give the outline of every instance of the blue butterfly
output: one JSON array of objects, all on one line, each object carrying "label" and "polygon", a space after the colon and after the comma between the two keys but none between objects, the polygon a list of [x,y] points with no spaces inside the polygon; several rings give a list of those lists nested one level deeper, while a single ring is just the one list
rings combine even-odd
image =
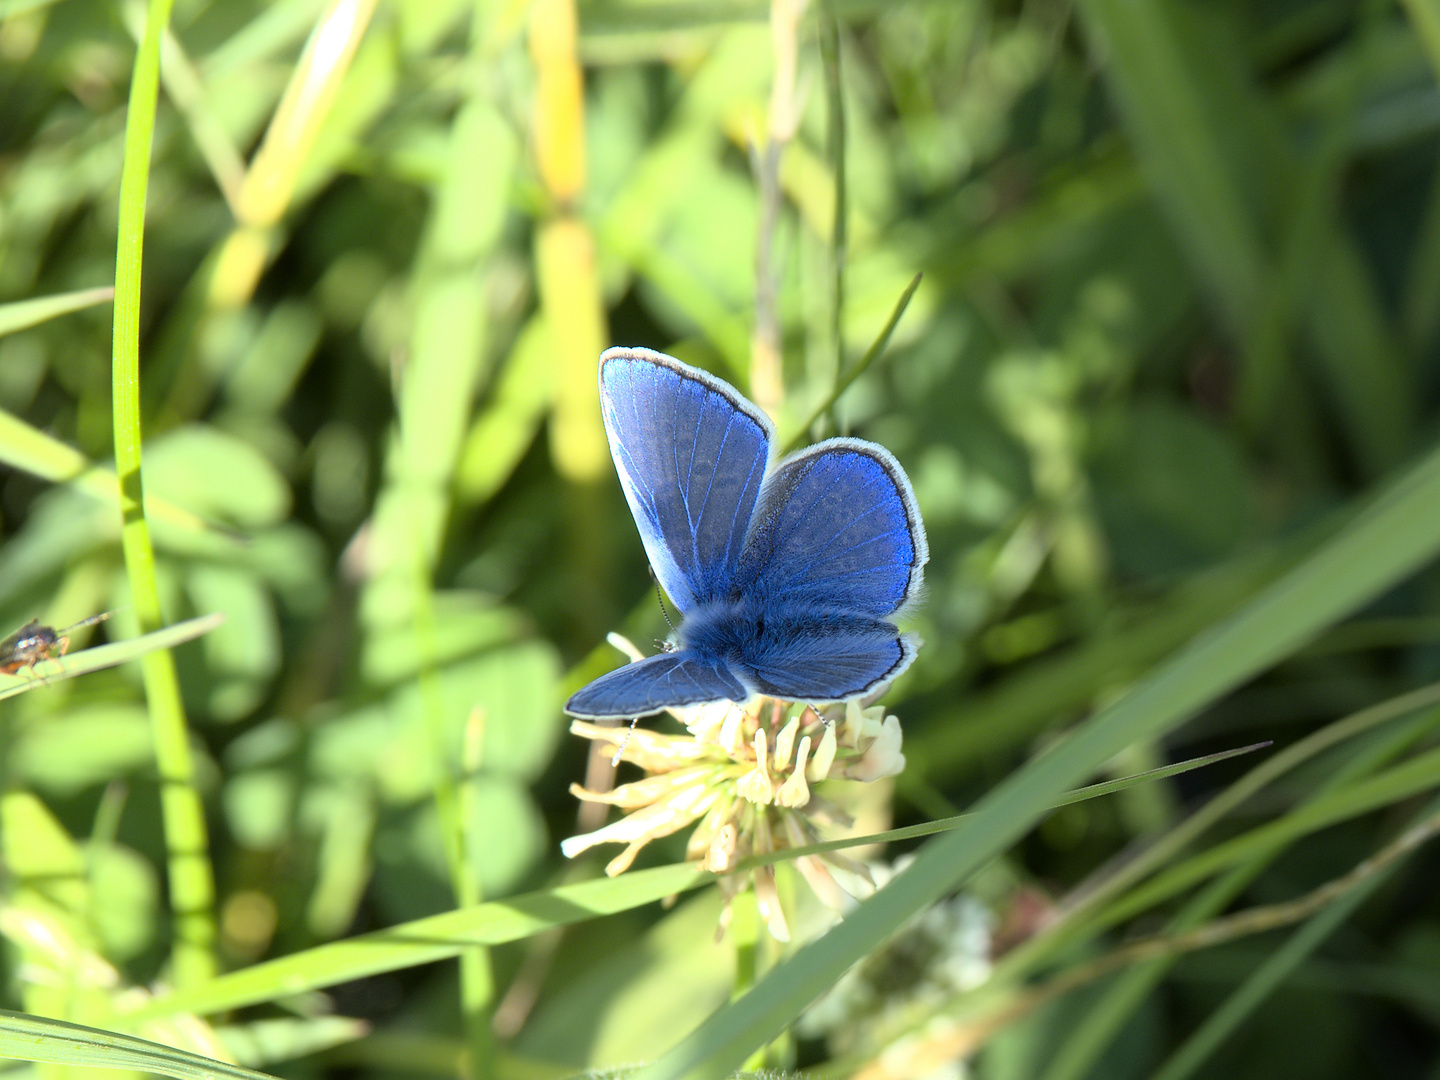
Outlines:
[{"label": "blue butterfly", "polygon": [[612,671],[577,691],[564,706],[568,714],[591,719],[625,719],[669,708],[763,696],[817,703],[862,697],[893,679],[912,662],[919,644],[889,620],[920,593],[929,548],[908,477],[890,453],[876,444],[849,438],[828,439],[769,466],[773,427],[767,416],[729,384],[666,355],[640,348],[613,348],[601,355],[599,378],[602,415],[616,469],[654,572],[683,617],[669,650]]}]

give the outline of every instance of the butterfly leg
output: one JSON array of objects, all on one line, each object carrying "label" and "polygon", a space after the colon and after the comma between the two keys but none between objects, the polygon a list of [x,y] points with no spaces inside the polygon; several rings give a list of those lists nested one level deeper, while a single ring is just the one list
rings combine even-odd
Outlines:
[{"label": "butterfly leg", "polygon": [[614,754],[612,758],[612,768],[618,767],[624,750],[628,744],[633,733],[639,717],[637,716],[631,719],[629,726]]}]

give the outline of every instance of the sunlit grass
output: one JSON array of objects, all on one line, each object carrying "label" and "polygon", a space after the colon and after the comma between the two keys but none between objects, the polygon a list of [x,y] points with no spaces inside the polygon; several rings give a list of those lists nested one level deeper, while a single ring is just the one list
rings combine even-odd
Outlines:
[{"label": "sunlit grass", "polygon": [[[963,1060],[975,1080],[1275,1075],[1253,1032],[1285,1033],[1287,1071],[1323,1079],[1394,1066],[1368,1032],[1380,1017],[1426,1052],[1440,1043],[1432,1009],[1399,992],[1367,1000],[1312,973],[1346,963],[1393,987],[1423,972],[1439,925],[1424,901],[1437,759],[1436,282],[1440,282],[1434,15],[1429,5],[910,2],[410,4],[301,0],[260,5],[0,4],[0,72],[8,102],[0,198],[0,613],[10,625],[122,608],[100,643],[0,675],[0,933],[7,941],[0,1051],[55,1077],[96,1065],[176,1076],[290,1074],[556,1076],[628,1065],[651,1077],[724,1077],[739,1067],[881,1080]],[[739,860],[724,882],[684,860],[683,836],[657,839],[616,879],[558,845],[604,823],[570,796],[635,779],[568,736],[559,702],[617,661],[607,631],[647,645],[668,632],[609,459],[596,401],[595,356],[611,343],[660,348],[754,391],[791,447],[837,432],[884,443],[912,476],[932,547],[926,602],[906,617],[925,648],[883,703],[903,727],[906,770],[891,783],[824,782],[833,841]],[[817,903],[790,859],[843,851],[868,861],[841,922]],[[909,972],[828,1028],[796,1026],[809,1003],[844,977]],[[983,942],[942,942],[945,963],[891,964],[963,903],[982,913]],[[780,945],[736,881],[771,864],[795,943]],[[953,947],[968,949],[974,983],[948,982]]]}]

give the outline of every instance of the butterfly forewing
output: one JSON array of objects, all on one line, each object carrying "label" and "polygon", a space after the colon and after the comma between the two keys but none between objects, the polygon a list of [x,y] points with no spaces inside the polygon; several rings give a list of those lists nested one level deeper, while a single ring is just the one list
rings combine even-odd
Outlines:
[{"label": "butterfly forewing", "polygon": [[889,453],[877,445],[853,439],[831,439],[785,460],[777,467],[765,485],[745,551],[742,584],[770,603],[805,604],[881,617],[890,615],[918,593],[928,552],[924,532],[907,478]]},{"label": "butterfly forewing", "polygon": [[682,612],[731,590],[756,501],[764,481],[772,427],[763,413],[725,384],[664,355],[640,349],[612,349],[601,358],[600,379],[602,411],[613,458],[648,557],[662,586]]}]

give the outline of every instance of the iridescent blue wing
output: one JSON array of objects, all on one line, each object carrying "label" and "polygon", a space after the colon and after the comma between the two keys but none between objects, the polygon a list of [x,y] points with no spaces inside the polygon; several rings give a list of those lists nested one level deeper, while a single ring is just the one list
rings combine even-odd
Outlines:
[{"label": "iridescent blue wing", "polygon": [[781,635],[736,665],[758,693],[790,701],[825,702],[862,697],[894,679],[911,664],[919,644],[909,635],[901,635],[889,624],[878,620],[870,627],[860,626],[828,633]]},{"label": "iridescent blue wing", "polygon": [[929,546],[907,476],[889,452],[877,445],[854,439],[829,439],[784,460],[766,481],[746,544],[740,581],[743,590],[767,604],[804,605],[881,617],[890,615],[919,594]]},{"label": "iridescent blue wing", "polygon": [[585,686],[568,700],[563,711],[573,716],[590,719],[624,719],[651,714],[667,708],[728,700],[743,702],[752,694],[727,668],[721,659],[704,657],[690,649],[649,657],[610,672]]},{"label": "iridescent blue wing", "polygon": [[772,427],[766,415],[725,382],[667,356],[644,349],[611,349],[602,356],[599,373],[602,414],[616,468],[648,557],[661,584],[683,614],[701,602],[730,593],[766,471]]}]

